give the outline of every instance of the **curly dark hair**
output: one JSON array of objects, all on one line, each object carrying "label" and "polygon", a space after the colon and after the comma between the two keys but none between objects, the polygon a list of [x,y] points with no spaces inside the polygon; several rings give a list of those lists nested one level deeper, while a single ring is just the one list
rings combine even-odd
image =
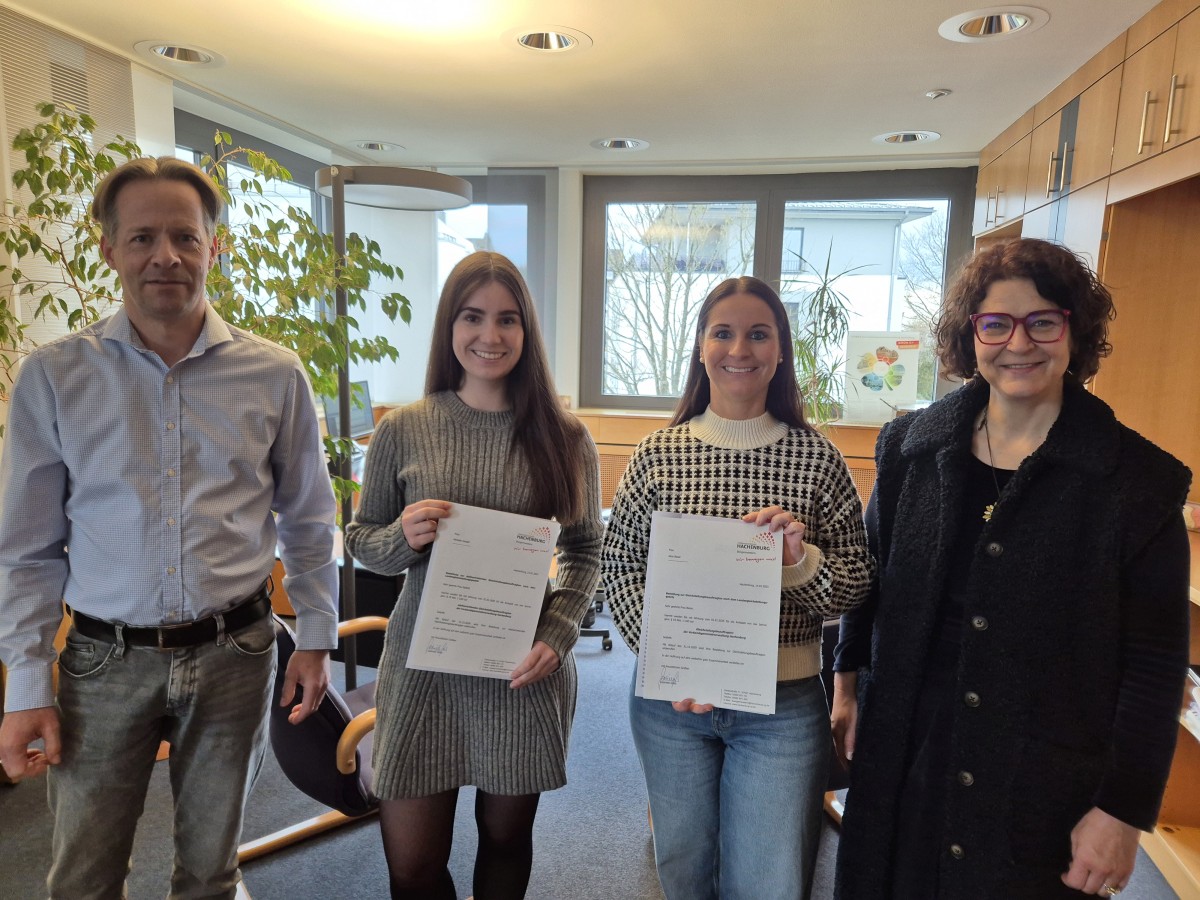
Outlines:
[{"label": "curly dark hair", "polygon": [[1070,313],[1071,354],[1066,379],[1084,384],[1099,371],[1100,360],[1112,351],[1107,339],[1108,323],[1116,316],[1112,297],[1086,263],[1076,254],[1061,245],[1038,239],[1018,239],[991,245],[981,249],[962,266],[947,293],[941,316],[935,328],[938,356],[947,371],[962,378],[971,378],[977,371],[973,328],[969,316],[976,312],[993,282],[1026,277],[1033,282],[1039,295]]}]

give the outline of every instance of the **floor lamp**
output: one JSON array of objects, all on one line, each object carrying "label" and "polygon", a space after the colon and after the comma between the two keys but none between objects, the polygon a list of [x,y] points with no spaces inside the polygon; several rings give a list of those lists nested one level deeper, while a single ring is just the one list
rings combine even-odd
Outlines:
[{"label": "floor lamp", "polygon": [[[318,193],[332,199],[332,227],[335,251],[339,260],[339,272],[346,262],[345,207],[346,203],[387,209],[429,211],[464,207],[472,202],[472,186],[463,179],[432,171],[388,166],[334,166],[317,170],[316,187]],[[350,440],[351,402],[348,348],[338,372],[339,437],[346,441]],[[342,615],[346,618],[356,617],[356,597],[353,558],[344,539],[342,545],[341,591]],[[345,679],[347,691],[355,688],[357,659],[355,637],[348,636],[345,648]],[[348,313],[347,291],[340,284],[335,291],[335,315],[344,318]],[[352,497],[348,495],[341,501],[342,534],[353,515]],[[351,476],[350,456],[342,455],[338,460],[339,476],[348,480]]]}]

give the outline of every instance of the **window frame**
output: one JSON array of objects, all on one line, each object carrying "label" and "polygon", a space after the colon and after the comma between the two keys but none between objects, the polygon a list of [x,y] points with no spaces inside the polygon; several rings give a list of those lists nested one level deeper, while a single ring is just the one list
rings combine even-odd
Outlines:
[{"label": "window frame", "polygon": [[607,206],[612,203],[644,203],[756,202],[754,271],[747,273],[776,284],[782,266],[785,207],[788,201],[949,200],[944,278],[970,256],[972,245],[971,225],[978,167],[963,167],[775,175],[621,176],[585,175],[583,186],[583,252],[582,263],[579,396],[582,408],[618,410],[671,411],[677,403],[677,397],[603,395],[604,312],[607,242]]}]

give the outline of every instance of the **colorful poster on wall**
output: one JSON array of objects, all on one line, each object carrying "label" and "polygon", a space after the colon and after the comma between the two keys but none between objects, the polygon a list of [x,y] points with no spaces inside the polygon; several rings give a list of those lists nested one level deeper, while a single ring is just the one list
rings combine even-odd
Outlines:
[{"label": "colorful poster on wall", "polygon": [[842,420],[847,423],[880,424],[893,418],[895,407],[913,404],[917,399],[917,379],[920,336],[915,332],[849,332],[847,345],[846,397]]}]

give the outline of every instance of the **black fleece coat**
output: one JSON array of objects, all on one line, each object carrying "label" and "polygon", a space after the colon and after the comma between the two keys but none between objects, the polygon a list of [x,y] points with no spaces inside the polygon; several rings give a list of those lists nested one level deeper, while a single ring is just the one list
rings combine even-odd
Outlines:
[{"label": "black fleece coat", "polygon": [[[1061,413],[1042,446],[1012,476],[974,551],[957,679],[950,757],[954,777],[946,801],[939,859],[940,898],[1081,897],[1058,880],[1070,863],[1070,830],[1093,805],[1145,830],[1155,822],[1168,774],[1187,659],[1189,562],[1181,508],[1191,475],[1181,463],[1117,421],[1109,407],[1080,387],[1068,384]],[[963,491],[973,423],[988,397],[988,386],[978,378],[921,413],[901,417],[880,431],[873,539],[879,560],[878,594],[845,625],[871,635],[870,664],[860,675],[860,718],[838,864],[838,896],[844,900],[890,897],[898,793],[904,781],[909,729],[932,641]]]}]

